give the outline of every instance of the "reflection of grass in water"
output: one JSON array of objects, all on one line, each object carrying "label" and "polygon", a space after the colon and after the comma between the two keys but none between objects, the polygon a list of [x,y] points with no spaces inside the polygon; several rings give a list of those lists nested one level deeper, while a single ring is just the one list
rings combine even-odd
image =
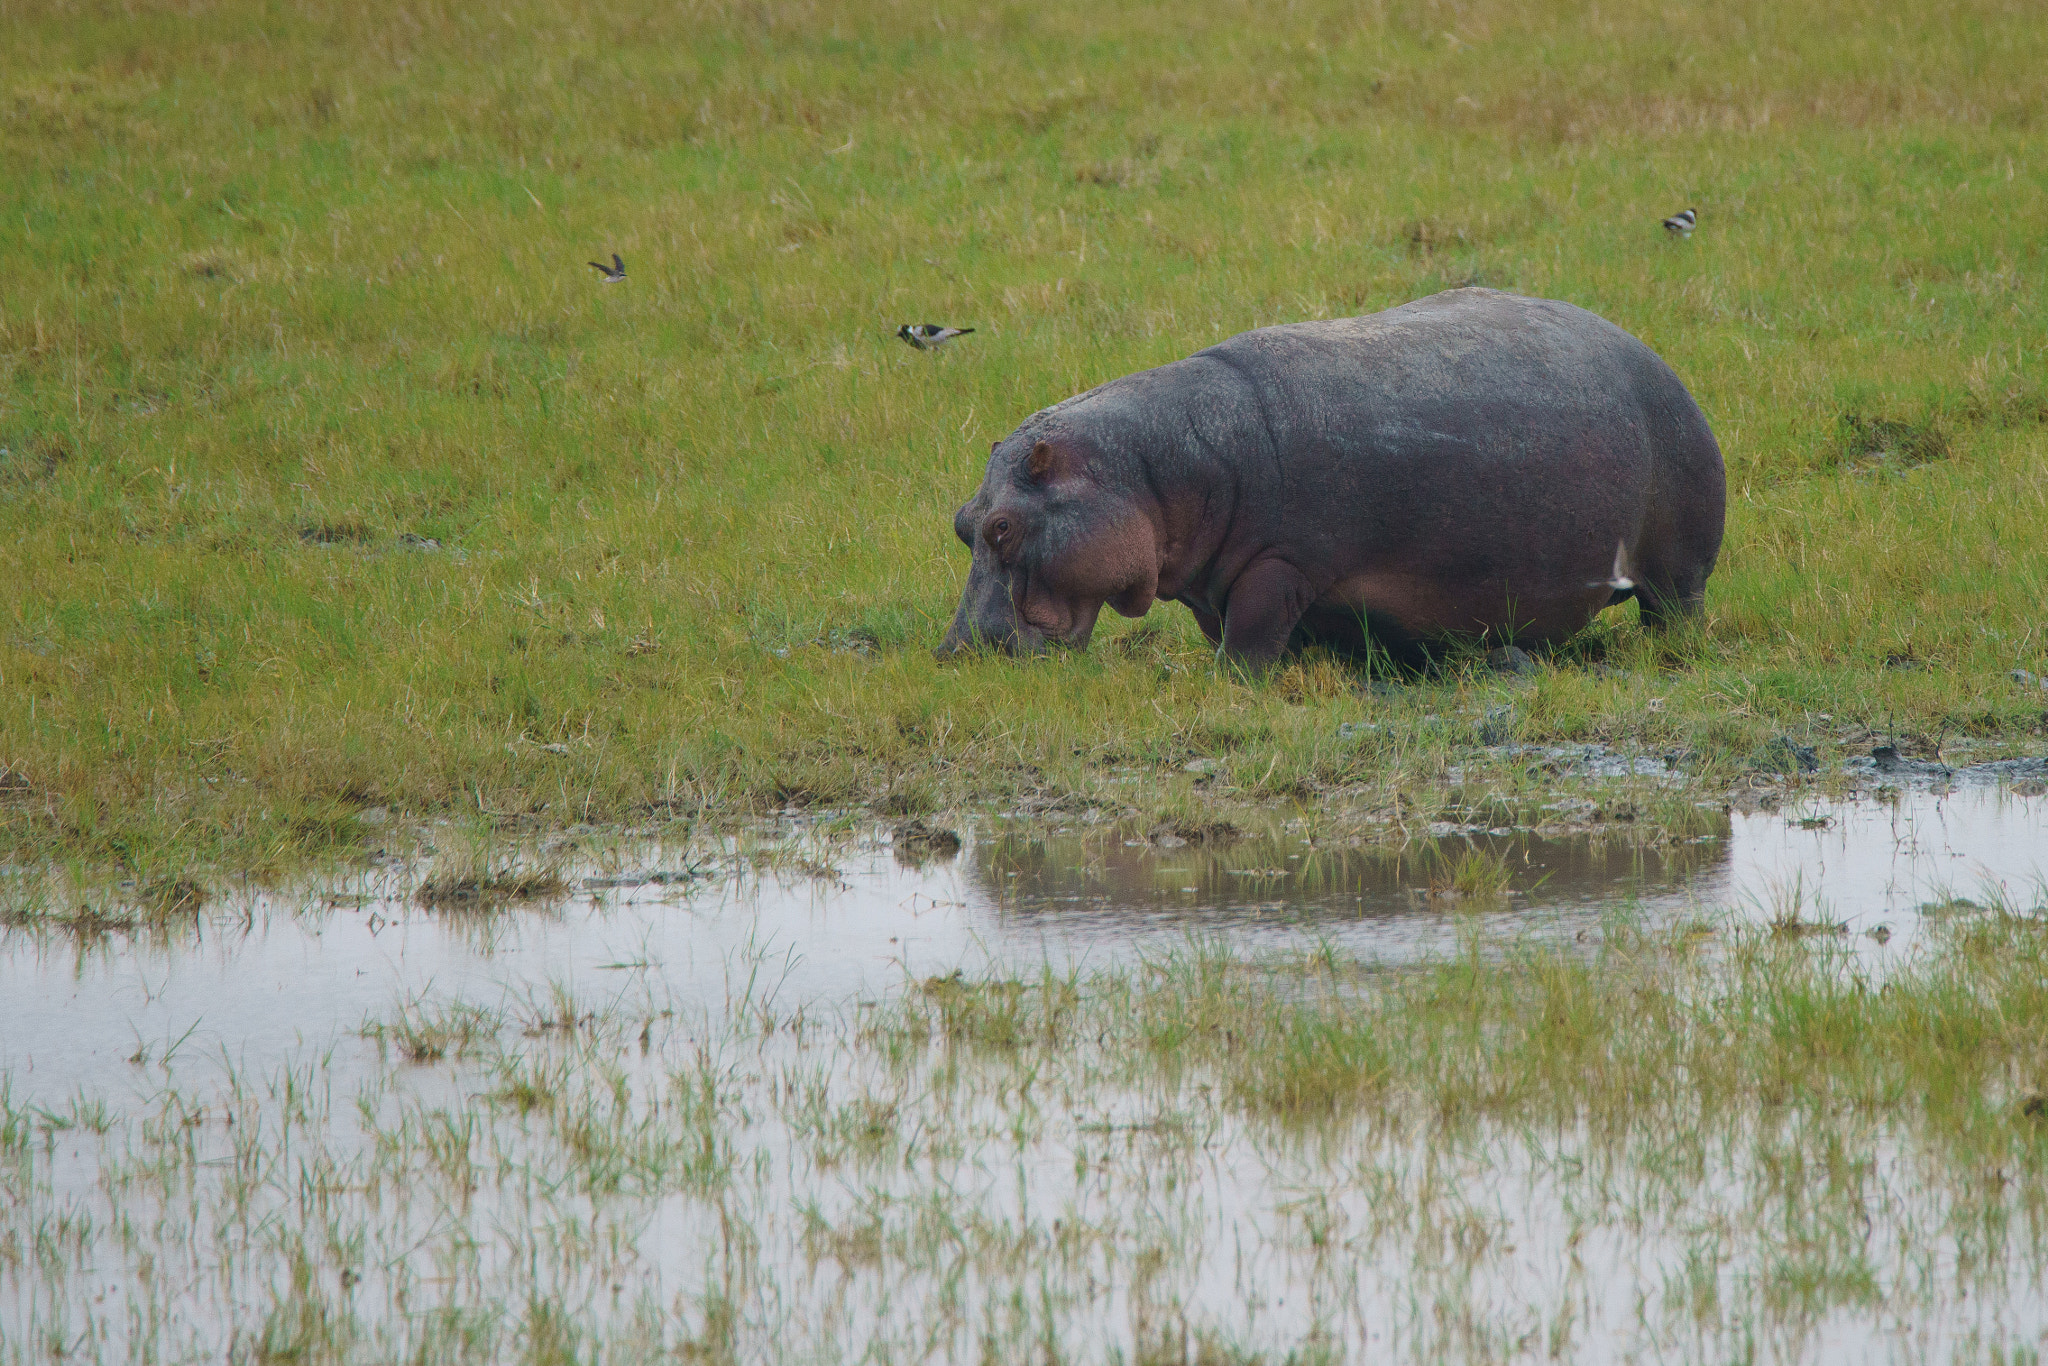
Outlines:
[{"label": "reflection of grass in water", "polygon": [[532,863],[524,853],[501,853],[496,835],[487,825],[471,827],[462,848],[440,856],[430,874],[415,888],[414,899],[423,906],[445,912],[472,912],[490,910],[525,902],[559,899],[569,890],[556,862]]},{"label": "reflection of grass in water", "polygon": [[438,1062],[452,1054],[459,1058],[475,1052],[487,1042],[494,1042],[503,1021],[493,1013],[465,1003],[432,1004],[417,1000],[401,1006],[391,1021],[369,1023],[363,1029],[364,1036],[393,1047],[404,1060],[418,1064]]},{"label": "reflection of grass in water", "polygon": [[416,892],[416,899],[425,905],[439,909],[473,910],[525,901],[559,897],[567,891],[567,884],[556,869],[515,868],[491,870],[441,870],[422,882]]},{"label": "reflection of grass in water", "polygon": [[1468,847],[1453,857],[1440,853],[1439,873],[1432,880],[1432,890],[1476,901],[1495,902],[1505,897],[1510,881],[1510,870],[1504,857],[1488,849]]},{"label": "reflection of grass in water", "polygon": [[[1824,1319],[1831,1333],[1975,1310],[2048,1252],[2048,1123],[2039,1119],[2048,999],[2048,915],[2032,907],[1945,919],[1925,955],[1876,987],[1835,940],[1783,939],[1764,929],[1640,931],[1618,922],[1594,951],[1481,947],[1420,969],[1376,970],[1336,953],[1256,960],[1200,946],[1151,964],[1081,975],[934,975],[842,1015],[747,992],[711,1019],[648,998],[602,1000],[557,986],[503,1011],[411,1003],[368,1029],[404,1059],[456,1063],[456,1072],[388,1065],[351,1079],[329,1057],[198,1089],[173,1074],[154,1098],[32,1109],[0,1086],[0,1151],[16,1202],[10,1223],[39,1249],[5,1271],[34,1290],[24,1327],[71,1342],[106,1278],[147,1261],[162,1274],[119,1278],[131,1322],[166,1349],[233,1302],[272,1357],[541,1359],[670,1355],[700,1361],[938,1357],[1042,1361],[1046,1344],[1092,1343],[1127,1360],[1492,1360],[1522,1337],[1594,1353],[1633,1333],[1665,1355],[1730,1356],[1759,1333],[1798,1349]],[[1586,1258],[1585,1280],[1546,1287],[1515,1276],[1528,1257]],[[105,1176],[81,1205],[58,1161],[75,1148]],[[1644,1249],[1645,1280],[1599,1261],[1617,1240]],[[1955,1246],[1971,1253],[1940,1278],[1920,1275],[1916,1259]],[[1225,1295],[1198,1275],[1220,1258],[1248,1268]],[[1256,1298],[1312,1308],[1253,1319],[1242,1308]],[[1131,1289],[1119,1300],[1089,1291],[1106,1277]]]},{"label": "reflection of grass in water", "polygon": [[919,1034],[978,1049],[1008,1051],[1036,1042],[1055,1047],[1080,995],[1071,978],[1058,977],[1048,972],[1033,984],[1011,981],[968,981],[962,974],[928,978],[916,991],[928,1008],[925,1013],[906,1017],[902,1026],[914,1036]]},{"label": "reflection of grass in water", "polygon": [[1812,907],[1808,907],[1808,894],[1802,873],[1790,883],[1772,888],[1761,920],[1766,933],[1779,940],[1846,935],[1847,923],[1832,918],[1825,903],[1815,896]]},{"label": "reflection of grass in water", "polygon": [[1521,834],[1474,839],[1418,837],[1403,845],[1384,840],[1353,846],[1323,838],[1306,819],[1245,831],[1221,849],[1161,844],[1159,835],[1125,826],[1083,833],[1002,831],[977,841],[975,859],[983,879],[1003,895],[1025,897],[1106,896],[1139,899],[1191,889],[1218,899],[1343,904],[1429,892],[1476,907],[1497,905],[1511,890],[1534,897],[1548,890],[1585,895],[1594,881],[1605,891],[1623,874],[1637,884],[1673,884],[1713,857],[1716,851],[1700,843],[1647,843],[1622,832]]}]

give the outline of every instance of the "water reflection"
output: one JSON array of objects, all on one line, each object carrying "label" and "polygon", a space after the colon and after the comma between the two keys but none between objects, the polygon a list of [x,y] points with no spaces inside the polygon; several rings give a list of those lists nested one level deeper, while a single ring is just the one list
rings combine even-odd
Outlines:
[{"label": "water reflection", "polygon": [[[490,911],[449,912],[420,905],[413,894],[429,867],[387,862],[315,888],[224,894],[165,932],[15,926],[0,933],[0,1066],[19,1096],[62,1097],[81,1085],[125,1087],[141,1076],[128,1060],[172,1049],[267,1064],[349,1032],[402,999],[459,997],[490,1004],[535,999],[560,982],[604,994],[649,993],[719,1011],[735,990],[774,990],[784,1001],[839,1001],[886,992],[929,974],[1106,966],[1210,936],[1252,950],[1329,948],[1365,960],[1395,965],[1456,951],[1475,930],[1491,952],[1528,941],[1596,944],[1604,919],[1622,907],[1648,921],[1724,913],[1760,920],[1789,915],[1834,934],[1878,968],[1911,954],[1934,902],[2035,904],[2048,860],[2048,799],[1985,787],[1712,816],[1694,841],[1664,844],[1481,831],[1389,849],[1321,848],[1294,832],[1221,844],[1158,842],[1107,829],[960,828],[962,847],[926,838],[914,852],[894,845],[887,830],[826,837],[796,821],[749,845],[622,844],[576,856],[566,897]],[[1445,896],[1459,861],[1476,855],[1505,878],[1501,896]]]},{"label": "water reflection", "polygon": [[[1392,918],[1440,915],[1451,910],[1510,911],[1596,910],[1619,903],[1679,897],[1700,873],[1727,865],[1729,818],[1720,814],[1705,834],[1679,842],[1646,844],[1586,837],[1547,839],[1507,831],[1387,848],[1327,848],[1298,837],[1170,847],[1114,835],[1050,835],[1035,831],[998,832],[976,844],[976,870],[989,897],[1021,924],[1053,922],[1085,912],[1092,925],[1112,934],[1176,927],[1206,933],[1281,918],[1301,928],[1383,925]],[[1505,884],[1498,897],[1460,895],[1455,885],[1459,864],[1472,857],[1497,869]]]},{"label": "water reflection", "polygon": [[[1580,932],[1620,905],[1650,916],[1723,912],[1752,921],[1792,920],[1858,934],[1882,928],[1896,955],[1916,939],[1926,906],[1959,902],[2029,908],[2048,897],[2048,799],[1993,784],[1896,790],[1848,801],[1807,801],[1706,815],[1700,834],[1677,841],[1633,841],[1625,830],[1555,839],[1500,829],[1381,848],[1324,848],[1296,835],[1212,845],[1130,839],[1121,832],[995,830],[974,842],[969,853],[980,893],[997,910],[1002,934],[1020,941],[1103,947],[1187,934],[1250,934],[1277,942],[1329,941],[1362,957],[1398,962],[1457,943],[1457,928],[1477,914],[1500,936]],[[1449,895],[1458,863],[1473,856],[1497,867],[1505,885],[1498,898]]]}]

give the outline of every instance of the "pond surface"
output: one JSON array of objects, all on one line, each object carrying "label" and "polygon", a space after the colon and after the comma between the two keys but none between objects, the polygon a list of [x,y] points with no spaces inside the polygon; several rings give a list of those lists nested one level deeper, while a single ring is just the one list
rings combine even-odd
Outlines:
[{"label": "pond surface", "polygon": [[[1144,841],[1102,828],[966,829],[959,849],[898,847],[887,830],[829,835],[796,818],[741,848],[588,841],[569,858],[564,895],[486,914],[429,908],[414,895],[430,866],[394,860],[311,890],[222,895],[176,932],[96,935],[17,927],[0,940],[0,1091],[24,1155],[5,1196],[29,1239],[0,1237],[0,1363],[68,1344],[74,1359],[205,1359],[222,1341],[265,1342],[311,1315],[360,1355],[466,1356],[432,1335],[481,1303],[507,1324],[551,1296],[585,1333],[681,1351],[717,1326],[708,1270],[746,1306],[737,1334],[788,1360],[873,1360],[1032,1359],[1032,1333],[1080,1334],[1072,1360],[1154,1351],[1148,1315],[1170,1303],[1184,1331],[1202,1307],[1243,1350],[1491,1359],[1540,1354],[1514,1335],[1568,1321],[1581,1360],[1734,1351],[1742,1327],[1645,1328],[1644,1295],[1702,1295],[1686,1219],[1718,1218],[1759,1179],[1747,1167],[1707,1173],[1700,1205],[1587,1223],[1579,1187],[1558,1184],[1567,1135],[1547,1154],[1501,1134],[1440,1155],[1393,1135],[1345,1158],[1281,1154],[1243,1123],[1122,1093],[1065,1094],[1028,1140],[1003,1093],[961,1101],[926,1063],[885,1066],[863,1052],[863,1014],[932,978],[1030,977],[1126,967],[1202,943],[1250,954],[1321,949],[1389,967],[1537,942],[1596,948],[1607,926],[1731,919],[1785,924],[1879,977],[1914,955],[1930,923],[1976,906],[2032,907],[2048,884],[2048,800],[1972,785],[1751,812],[1705,811],[1699,837],[1652,847],[1458,827],[1397,852],[1322,848],[1289,832],[1221,844]],[[536,1193],[534,1173],[559,1156],[524,1109],[492,1109],[550,1057],[579,1108],[633,1115],[632,1144],[695,1111],[647,1098],[696,1075],[733,1120],[705,1148],[754,1155],[702,1189],[652,1179],[639,1203],[590,1188]],[[1974,1289],[1938,1314],[1817,1313],[1782,1344],[1800,1359],[1939,1359],[2048,1332],[2048,1301],[2021,1292],[2041,1268],[2037,1249],[2000,1261],[1975,1248]],[[1396,1206],[1428,1225],[1443,1180],[1504,1261],[1361,1244],[1355,1268],[1337,1277],[1299,1216],[1385,1228]],[[1939,1280],[1965,1253],[1941,1234],[1916,1245],[1912,1164],[1882,1138],[1867,1176],[1913,1217],[1872,1234],[1862,1256]],[[388,1025],[460,1002],[494,1014],[506,1039],[478,1063],[456,1045],[412,1068],[393,1055]],[[995,1231],[950,1272],[906,1254],[880,1230],[917,1202]],[[888,1174],[859,1167],[861,1124],[895,1126],[928,1109],[944,1141]],[[1099,1262],[1033,1273],[1025,1250],[1081,1219],[1104,1232]],[[1710,1267],[1709,1290],[1731,1299],[1769,1271],[1738,1249]],[[1462,856],[1506,875],[1501,894],[1449,895]],[[304,1191],[333,1187],[369,1202],[309,1215]],[[530,1321],[475,1358],[535,1353]],[[406,1153],[432,1153],[432,1171],[385,1188]],[[455,1170],[428,1121],[466,1133]],[[156,1184],[176,1132],[183,1175]],[[754,1229],[745,1257],[730,1242],[736,1217]],[[618,1048],[577,1053],[585,1029]],[[405,1249],[437,1248],[439,1274]],[[919,1323],[955,1325],[919,1346]]]},{"label": "pond surface", "polygon": [[[1358,958],[1397,964],[1448,953],[1476,925],[1490,940],[1592,936],[1618,907],[1655,919],[1711,912],[1841,925],[1864,953],[1888,959],[1910,951],[1927,907],[1960,898],[2024,900],[2048,882],[2048,803],[1987,785],[1713,817],[1710,832],[1689,842],[1635,851],[1622,842],[1463,831],[1399,852],[1320,849],[1294,836],[1172,848],[1084,827],[1051,834],[969,830],[957,855],[905,862],[879,830],[871,838],[818,842],[797,819],[780,831],[802,866],[778,871],[714,850],[624,845],[571,865],[569,896],[486,916],[429,910],[413,898],[424,869],[395,864],[304,894],[257,893],[210,908],[190,935],[84,939],[14,930],[0,940],[0,1059],[19,1096],[69,1095],[80,1086],[120,1085],[138,1049],[269,1063],[354,1029],[399,1001],[437,995],[476,1001],[524,1000],[560,983],[601,994],[630,992],[643,977],[659,979],[665,994],[714,1009],[747,984],[784,1002],[843,1000],[956,969],[1009,973],[1108,965],[1203,937],[1254,950],[1331,946]],[[1505,900],[1435,896],[1448,859],[1472,848],[1496,856],[1509,876]]]}]

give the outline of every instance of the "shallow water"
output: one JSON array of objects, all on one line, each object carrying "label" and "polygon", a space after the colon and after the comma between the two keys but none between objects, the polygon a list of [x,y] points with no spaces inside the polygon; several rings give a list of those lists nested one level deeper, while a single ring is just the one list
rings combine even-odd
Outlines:
[{"label": "shallow water", "polygon": [[[894,857],[885,835],[819,846],[800,821],[783,825],[784,846],[831,859],[832,876],[756,869],[712,851],[625,845],[574,867],[569,897],[485,917],[429,911],[411,898],[422,870],[405,865],[370,871],[314,892],[233,897],[209,909],[189,935],[84,939],[14,929],[0,939],[0,1060],[20,1097],[48,1098],[128,1083],[131,1057],[205,1056],[264,1066],[346,1033],[400,1001],[437,996],[495,1003],[524,1000],[560,983],[601,996],[632,992],[652,977],[667,996],[716,1008],[744,989],[787,1003],[843,1000],[956,969],[1012,973],[1106,965],[1203,937],[1253,949],[1299,949],[1327,943],[1352,956],[1397,964],[1451,951],[1475,924],[1493,941],[1597,935],[1603,917],[1622,905],[1652,919],[1720,911],[1755,920],[1786,914],[1845,926],[1862,953],[1889,959],[1909,951],[1924,920],[1919,908],[1954,897],[2026,899],[2048,882],[2048,802],[1988,786],[1722,816],[1697,841],[1639,851],[1585,837],[1545,840],[1509,832],[1456,834],[1409,853],[1319,849],[1300,837],[1168,848],[1085,827],[1050,834],[968,830],[959,855],[910,867]],[[1471,847],[1498,854],[1511,870],[1508,900],[1476,903],[1430,895],[1446,852]]]},{"label": "shallow water", "polygon": [[[1087,971],[1205,941],[1251,950],[1330,947],[1347,956],[1397,965],[1445,955],[1463,943],[1596,942],[1609,918],[1797,920],[1882,972],[1911,954],[1931,918],[1954,913],[1955,898],[2032,906],[2048,872],[2048,801],[1977,785],[1770,811],[1714,813],[1700,839],[1646,850],[1508,831],[1450,830],[1404,854],[1320,848],[1298,835],[1166,848],[1099,828],[969,830],[956,857],[905,863],[883,833],[829,838],[793,819],[763,848],[614,845],[579,851],[567,897],[485,916],[428,910],[412,898],[425,867],[390,863],[311,892],[223,897],[187,933],[90,937],[17,929],[0,941],[0,1073],[17,1114],[42,1109],[49,1152],[28,1206],[51,1218],[96,1211],[70,1273],[0,1254],[0,1362],[29,1340],[79,1335],[110,1358],[163,1334],[91,1309],[133,1277],[135,1256],[104,1241],[123,1215],[105,1142],[52,1118],[97,1103],[126,1156],[172,1105],[246,1119],[202,1142],[203,1162],[233,1166],[251,1130],[303,1126],[323,1165],[374,1162],[379,1124],[412,1105],[474,1110],[477,1083],[465,1068],[401,1069],[357,1031],[425,1001],[489,1005],[545,1040],[558,988],[597,1017],[659,1020],[675,1048],[733,1047],[719,1020],[837,1018],[931,976]],[[1137,1183],[1160,1207],[1144,1228],[1188,1254],[1174,1287],[1177,1305],[1236,1304],[1231,1332],[1275,1350],[1333,1331],[1354,1352],[1398,1339],[1404,1353],[1500,1356],[1498,1333],[1565,1313],[1592,1359],[1667,1354],[1677,1339],[1643,1330],[1639,1302],[1589,1291],[1603,1276],[1642,1287],[1685,1261],[1684,1228],[1660,1222],[1570,1236],[1582,1194],[1504,1135],[1457,1156],[1388,1148],[1366,1188],[1312,1162],[1266,1152],[1240,1123],[1196,1116],[1207,1136],[1151,1152],[1141,1097],[1069,1096],[1071,1125],[1004,1156],[1002,1103],[966,1108],[993,1159],[957,1143],[929,1172],[844,1178],[807,1148],[801,1123],[755,1117],[740,1132],[758,1147],[751,1205],[763,1259],[793,1278],[774,1291],[785,1327],[834,1306],[797,1360],[889,1340],[903,1357],[933,1290],[927,1270],[895,1277],[854,1257],[836,1291],[817,1282],[816,1221],[839,1228],[874,1203],[907,1208],[936,1178],[969,1215],[1042,1235],[1046,1207],[1110,1227]],[[671,1194],[606,1223],[600,1201],[546,1206],[537,1226],[527,1187],[465,1214],[510,1242],[464,1272],[466,1287],[586,1294],[606,1275],[681,1307],[713,1254],[707,1208]],[[1301,1251],[1300,1209],[1340,1225],[1387,1226],[1367,1188],[1436,1220],[1428,1193],[1450,1178],[1479,1182],[1454,1202],[1514,1255],[1478,1271],[1444,1251],[1427,1271],[1478,1325],[1462,1338],[1404,1301],[1409,1249],[1361,1245],[1366,1282]],[[2048,1328],[2048,1306],[1996,1295],[2039,1269],[2025,1259],[1977,1276],[1977,1307],[1929,1321],[1837,1316],[1824,1356],[1944,1357],[1967,1338],[2019,1343]],[[901,1088],[842,1039],[825,1050],[788,1042],[733,1064],[738,1094],[805,1083],[849,1106],[848,1084]],[[188,1269],[195,1326],[180,1342],[206,1343],[208,1327],[241,1333],[272,1311],[284,1273],[243,1248],[259,1269],[226,1275],[227,1254]],[[553,1278],[509,1270],[531,1229],[567,1222],[623,1248],[630,1272],[575,1262]],[[1133,1349],[1142,1289],[1108,1263],[1101,1296],[1072,1289],[1061,1322]],[[417,1342],[401,1306],[425,1292],[394,1252],[360,1292],[370,1336],[392,1350]],[[1447,853],[1484,848],[1510,869],[1505,899],[1456,899],[1434,893]],[[386,1250],[448,1224],[447,1209],[366,1216],[355,1240]],[[1923,1268],[1955,1254],[1891,1231],[1874,1237],[1872,1255]],[[1880,1151],[1874,1179],[1902,1209],[1917,1199],[1906,1164]],[[325,1098],[316,1121],[275,1117],[309,1087]],[[1073,1165],[1093,1147],[1121,1173],[1092,1184]],[[1011,1285],[1010,1272],[982,1267],[974,1282],[991,1295]],[[658,1040],[641,1082],[678,1064]],[[1714,1274],[1734,1284],[1755,1270],[1732,1261]],[[1726,1175],[1723,1204],[1750,1178]]]}]

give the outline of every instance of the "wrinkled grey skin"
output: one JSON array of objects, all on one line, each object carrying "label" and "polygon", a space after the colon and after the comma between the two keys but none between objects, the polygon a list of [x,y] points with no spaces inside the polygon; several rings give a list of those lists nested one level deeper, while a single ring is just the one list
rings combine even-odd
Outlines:
[{"label": "wrinkled grey skin", "polygon": [[[1446,637],[1539,644],[1569,637],[1605,607],[1635,597],[1652,626],[1697,613],[1722,540],[1726,484],[1721,454],[1701,412],[1671,370],[1641,343],[1593,314],[1558,302],[1466,288],[1366,317],[1257,329],[1158,369],[1124,377],[1037,413],[992,449],[983,486],[956,514],[955,530],[975,558],[941,656],[982,645],[1025,654],[1056,645],[1085,648],[1103,605],[1140,617],[1158,597],[1187,605],[1222,657],[1256,668],[1309,643],[1357,653],[1374,644],[1412,660]],[[1616,584],[1617,547],[1627,569]]]}]

